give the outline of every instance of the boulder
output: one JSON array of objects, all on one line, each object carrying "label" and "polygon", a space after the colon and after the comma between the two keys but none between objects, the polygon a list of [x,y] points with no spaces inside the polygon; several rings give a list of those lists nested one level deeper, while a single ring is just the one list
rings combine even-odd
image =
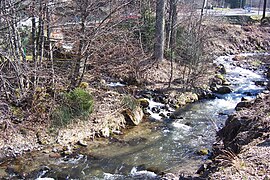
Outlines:
[{"label": "boulder", "polygon": [[107,80],[101,79],[100,81],[100,85],[107,86],[106,81]]},{"label": "boulder", "polygon": [[166,118],[166,115],[164,113],[160,113],[159,116],[163,118]]},{"label": "boulder", "polygon": [[80,88],[85,89],[89,87],[89,84],[86,82],[81,82],[79,86]]},{"label": "boulder", "polygon": [[255,81],[255,85],[258,86],[266,86],[267,84],[267,82],[263,81]]},{"label": "boulder", "polygon": [[124,135],[122,134],[124,133],[119,130],[115,130],[111,132],[114,134],[119,135]]},{"label": "boulder", "polygon": [[226,86],[230,86],[232,84],[230,82],[225,80],[222,84],[222,85]]},{"label": "boulder", "polygon": [[217,132],[218,137],[221,139],[223,139],[223,142],[227,143],[231,141],[236,137],[238,133],[240,128],[241,128],[241,123],[239,118],[235,115],[230,115],[227,120],[226,119],[225,125],[222,129]]},{"label": "boulder", "polygon": [[269,80],[270,77],[270,67],[269,67],[266,75]]},{"label": "boulder", "polygon": [[143,97],[144,98],[149,99],[153,98],[154,94],[154,92],[150,90],[143,90],[145,91],[140,91],[138,95],[139,97]]},{"label": "boulder", "polygon": [[222,80],[217,78],[213,78],[211,81],[210,89],[212,87],[214,87],[218,85],[222,85],[223,81]]},{"label": "boulder", "polygon": [[50,156],[48,157],[53,158],[61,158],[62,157],[60,153],[54,153],[54,152],[48,155]]},{"label": "boulder", "polygon": [[143,108],[147,108],[149,106],[149,102],[148,99],[144,98],[140,98],[139,100],[138,98],[138,101]]},{"label": "boulder", "polygon": [[175,113],[171,113],[169,117],[171,119],[177,119],[177,115]]},{"label": "boulder", "polygon": [[154,107],[150,110],[154,113],[160,113],[161,110],[160,107]]},{"label": "boulder", "polygon": [[221,74],[217,74],[216,73],[215,78],[218,79],[222,80],[223,83],[225,80],[224,76]]},{"label": "boulder", "polygon": [[159,102],[164,104],[168,103],[168,100],[166,96],[164,95],[158,95],[154,97],[154,101]]},{"label": "boulder", "polygon": [[197,94],[195,93],[190,93],[192,92],[188,93],[188,98],[190,102],[194,102],[199,100],[199,98]]},{"label": "boulder", "polygon": [[204,148],[197,151],[198,156],[199,155],[203,155],[201,156],[208,155],[209,154],[209,150]]},{"label": "boulder", "polygon": [[[260,100],[265,99],[266,97],[268,97],[268,94],[267,91],[260,93],[256,96],[255,102],[257,101],[257,102],[260,102]],[[266,92],[266,93],[265,93]]]},{"label": "boulder", "polygon": [[202,164],[196,172],[196,174],[203,174],[206,170],[207,172],[208,165],[206,164]]},{"label": "boulder", "polygon": [[162,176],[162,180],[179,180],[179,177],[174,174],[170,173],[167,173]]},{"label": "boulder", "polygon": [[144,115],[143,110],[139,107],[134,108],[133,110],[127,109],[123,111],[123,115],[125,116],[125,119],[128,125],[130,125],[137,126],[142,120]]},{"label": "boulder", "polygon": [[197,94],[190,92],[186,92],[177,97],[177,105],[181,107],[181,106],[185,106],[186,104],[191,103],[197,101],[198,101],[199,98]]},{"label": "boulder", "polygon": [[217,92],[217,88],[218,90],[217,85],[218,84],[213,83],[210,85],[210,90],[213,92]]},{"label": "boulder", "polygon": [[109,127],[105,127],[100,130],[100,134],[101,136],[106,138],[110,136],[110,131]]},{"label": "boulder", "polygon": [[218,94],[227,94],[232,92],[231,88],[230,88],[227,86],[222,86],[218,88],[217,91]]},{"label": "boulder", "polygon": [[68,145],[64,146],[63,146],[61,154],[64,156],[69,155],[70,155],[72,154],[72,150],[70,146]]},{"label": "boulder", "polygon": [[232,58],[232,60],[237,61],[242,61],[244,58],[244,56],[236,55],[236,56]]},{"label": "boulder", "polygon": [[181,100],[179,99],[177,103],[177,106],[180,107],[185,106],[186,105],[186,101],[185,100]]},{"label": "boulder", "polygon": [[46,133],[47,132],[44,132],[38,131],[36,134],[37,141],[40,145],[44,145],[49,144],[50,139],[48,137]]},{"label": "boulder", "polygon": [[213,91],[203,91],[200,95],[199,99],[215,99],[216,96],[211,92]]},{"label": "boulder", "polygon": [[244,108],[248,108],[251,107],[252,103],[249,101],[242,101],[240,102],[236,105],[235,110],[238,111]]},{"label": "boulder", "polygon": [[226,74],[226,70],[223,64],[221,64],[217,67],[219,68],[219,72],[222,74]]}]

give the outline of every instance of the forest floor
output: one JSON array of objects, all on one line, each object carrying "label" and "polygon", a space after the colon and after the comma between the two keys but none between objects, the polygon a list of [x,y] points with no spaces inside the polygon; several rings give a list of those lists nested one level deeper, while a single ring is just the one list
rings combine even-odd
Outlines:
[{"label": "forest floor", "polygon": [[[112,87],[108,86],[110,79],[102,74],[97,73],[94,68],[88,71],[84,81],[89,84],[88,90],[93,95],[95,103],[94,107],[94,111],[86,121],[77,121],[58,131],[54,131],[46,124],[38,122],[33,123],[26,120],[22,122],[11,122],[0,129],[8,129],[8,131],[0,130],[0,158],[18,156],[24,152],[28,152],[34,150],[41,150],[48,147],[55,148],[56,143],[60,149],[69,144],[75,144],[79,141],[86,139],[93,139],[97,137],[107,137],[108,132],[117,132],[126,127],[125,120],[121,115],[123,108],[121,103],[124,96],[129,95],[135,96],[139,91],[147,89],[161,89],[172,96],[176,93],[185,89],[181,83],[174,83],[171,88],[167,88],[170,75],[170,61],[166,60],[162,62],[156,62],[149,60],[142,60],[140,63],[141,70],[139,70],[140,82],[131,83],[132,79],[129,79],[129,85],[124,87]],[[211,60],[215,59],[218,55],[231,54],[235,54],[243,52],[266,52],[270,50],[270,27],[262,27],[258,25],[243,26],[228,24],[215,24],[210,27],[211,38],[207,47],[209,52],[211,52],[210,56]],[[214,77],[215,73],[213,67],[210,67],[199,77],[195,83],[197,87],[209,86],[209,81]],[[175,63],[173,67],[174,73],[173,79],[179,79],[183,73],[182,65]],[[127,78],[121,75],[117,77],[120,81]],[[263,151],[264,146],[258,146],[253,146]],[[112,77],[118,72],[112,72]],[[256,113],[256,107],[254,107],[254,111],[249,111]],[[212,174],[213,178],[217,175]],[[259,108],[262,104],[258,104]],[[267,142],[261,144],[267,144]]]}]

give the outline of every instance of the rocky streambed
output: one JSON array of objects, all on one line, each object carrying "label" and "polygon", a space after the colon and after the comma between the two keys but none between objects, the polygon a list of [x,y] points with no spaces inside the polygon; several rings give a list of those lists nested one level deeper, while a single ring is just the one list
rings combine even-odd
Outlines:
[{"label": "rocky streambed", "polygon": [[[142,92],[138,97],[145,109],[145,114],[149,114],[149,120],[142,122],[139,126],[131,127],[116,135],[106,139],[96,139],[90,142],[78,142],[77,148],[71,152],[69,146],[64,147],[60,152],[59,148],[55,147],[51,149],[30,153],[19,158],[2,161],[0,163],[0,176],[7,179],[36,179],[41,178],[64,179],[159,179],[163,178],[172,179],[178,179],[180,175],[188,176],[194,174],[199,168],[212,154],[211,146],[216,140],[216,133],[220,128],[224,126],[225,121],[231,113],[235,111],[236,106],[241,109],[249,106],[249,100],[255,98],[256,95],[264,90],[267,83],[263,69],[260,65],[256,64],[250,65],[250,62],[246,61],[248,56],[254,56],[254,54],[244,54],[237,56],[223,56],[218,58],[215,62],[217,66],[217,76],[212,80],[211,90],[217,98],[197,101],[198,97],[192,93],[185,96],[180,96],[175,101],[184,102],[196,102],[180,108],[174,105],[182,106],[176,102],[169,102],[165,95],[151,91]],[[184,97],[186,100],[178,100]],[[62,150],[66,153],[61,154]]]}]

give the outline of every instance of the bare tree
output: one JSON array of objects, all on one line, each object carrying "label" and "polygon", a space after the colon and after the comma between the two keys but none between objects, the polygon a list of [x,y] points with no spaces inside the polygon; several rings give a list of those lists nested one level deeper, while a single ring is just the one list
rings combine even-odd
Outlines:
[{"label": "bare tree", "polygon": [[154,56],[156,60],[162,61],[164,56],[164,47],[165,39],[164,41],[165,29],[165,0],[157,0],[156,9],[156,24],[155,37],[155,41]]},{"label": "bare tree", "polygon": [[2,16],[0,17],[2,22],[1,31],[1,42],[2,40],[0,51],[0,56],[3,61],[1,61],[1,69],[0,73],[1,79],[1,85],[6,95],[6,98],[11,102],[18,104],[25,100],[29,87],[28,64],[27,66],[26,57],[22,45],[21,35],[20,35],[18,23],[23,17],[22,9],[26,6],[20,1],[5,0],[1,2],[0,13]]},{"label": "bare tree", "polygon": [[171,85],[172,80],[173,76],[173,58],[174,48],[176,41],[176,35],[177,17],[177,6],[178,0],[170,0],[170,4],[169,21],[169,31],[167,33],[167,41],[170,52],[170,57],[171,69],[169,83],[168,87],[172,86]]},{"label": "bare tree", "polygon": [[166,41],[167,47],[169,50],[174,43],[176,34],[175,28],[177,24],[177,6],[178,0],[170,0],[169,3],[169,14],[168,21],[166,25],[167,26],[166,29],[167,29],[166,34]]}]

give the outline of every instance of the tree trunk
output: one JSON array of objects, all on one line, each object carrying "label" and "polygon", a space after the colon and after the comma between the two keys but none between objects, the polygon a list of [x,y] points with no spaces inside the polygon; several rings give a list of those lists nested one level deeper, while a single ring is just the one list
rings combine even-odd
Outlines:
[{"label": "tree trunk", "polygon": [[46,26],[47,31],[47,35],[48,51],[48,59],[51,63],[51,71],[52,79],[51,81],[52,87],[54,90],[55,80],[54,64],[53,55],[52,44],[50,36],[51,32],[51,13],[49,7],[49,0],[46,3],[46,18],[47,24],[46,22],[47,28]]},{"label": "tree trunk", "polygon": [[39,66],[42,60],[42,51],[43,51],[42,49],[43,39],[42,35],[44,35],[43,30],[43,13],[42,0],[40,0],[39,3],[39,10],[38,25],[38,31],[36,39],[36,48],[38,52],[37,51],[37,55],[39,59],[38,65],[39,63]]},{"label": "tree trunk", "polygon": [[265,20],[266,14],[267,0],[264,0],[263,11],[263,15],[261,20],[263,23],[264,18]]},{"label": "tree trunk", "polygon": [[31,34],[32,38],[32,58],[33,62],[36,62],[36,31],[35,18],[33,14],[32,19],[32,30]]},{"label": "tree trunk", "polygon": [[157,0],[156,11],[156,24],[155,37],[155,41],[154,56],[156,60],[161,61],[163,60],[164,54],[164,37],[165,19],[165,0]]},{"label": "tree trunk", "polygon": [[176,33],[177,17],[177,1],[179,0],[171,0],[172,2],[171,1],[172,5],[171,10],[172,11],[171,28],[170,44],[170,48],[173,48],[174,44],[175,46],[176,38]]},{"label": "tree trunk", "polygon": [[170,3],[170,21],[171,19],[170,26],[170,34],[169,39],[170,57],[170,74],[169,83],[168,87],[170,88],[171,87],[171,83],[173,78],[173,58],[175,46],[176,38],[176,33],[177,15],[177,1],[179,0],[171,0]]},{"label": "tree trunk", "polygon": [[44,14],[45,16],[44,8],[41,6],[43,6],[41,2],[40,5],[40,12],[41,14],[39,18],[39,39],[38,37],[39,41],[39,65],[42,65],[43,58],[44,54]]},{"label": "tree trunk", "polygon": [[[72,89],[78,86],[79,85],[78,83],[83,77],[84,76],[80,76],[81,66],[81,65],[83,58],[84,53],[83,50],[85,43],[85,41],[83,37],[85,35],[86,25],[85,26],[86,20],[86,10],[82,8],[81,7],[82,19],[80,25],[80,34],[81,36],[79,42],[79,46],[78,55],[73,68],[73,73],[71,79],[70,89]],[[84,58],[86,58],[85,56]]]},{"label": "tree trunk", "polygon": [[[201,9],[201,12],[199,20],[199,24],[198,33],[200,33],[202,22],[202,21],[204,14],[204,9],[207,4],[207,0],[204,0],[203,3],[203,5]],[[199,36],[199,35],[198,34],[198,36]]]},{"label": "tree trunk", "polygon": [[177,21],[177,1],[179,0],[170,0],[170,2],[169,7],[170,5],[169,12],[169,19],[167,23],[166,24],[167,28],[166,26],[166,46],[168,49],[171,48],[171,44],[174,44],[174,42],[171,43],[171,41],[174,41],[175,35],[175,29],[174,29],[176,25]]},{"label": "tree trunk", "polygon": [[169,2],[169,16],[167,21],[166,19],[165,26],[165,32],[166,30],[165,38],[166,36],[165,40],[165,42],[166,40],[165,45],[168,50],[170,47],[170,43],[171,31],[172,15],[172,1],[174,0],[168,0]]}]

